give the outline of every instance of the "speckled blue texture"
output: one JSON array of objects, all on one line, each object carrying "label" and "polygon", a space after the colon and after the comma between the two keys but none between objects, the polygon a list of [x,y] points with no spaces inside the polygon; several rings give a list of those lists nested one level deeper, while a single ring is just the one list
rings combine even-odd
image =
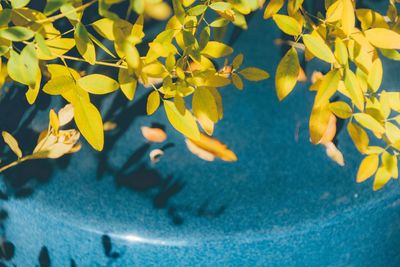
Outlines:
[{"label": "speckled blue texture", "polygon": [[[361,158],[342,127],[337,138],[339,149],[345,154],[346,166],[342,168],[328,159],[323,148],[309,144],[308,119],[314,95],[307,90],[307,84],[302,84],[284,101],[279,103],[275,95],[273,74],[282,52],[280,47],[273,46],[273,40],[282,37],[271,21],[263,22],[258,12],[250,22],[250,30],[241,34],[234,46],[246,55],[245,65],[261,67],[271,72],[272,78],[265,82],[247,84],[243,93],[231,87],[222,90],[226,117],[217,125],[215,135],[235,151],[239,159],[238,163],[205,162],[190,153],[185,146],[184,139],[168,125],[163,109],[150,117],[144,116],[146,91],[141,87],[134,103],[129,103],[117,92],[105,101],[95,97],[96,106],[101,106],[104,118],[117,123],[121,129],[106,133],[106,150],[99,154],[86,145],[79,153],[59,161],[42,161],[24,165],[6,173],[6,190],[12,195],[16,187],[34,189],[27,197],[12,197],[1,205],[10,213],[5,223],[5,235],[16,247],[13,263],[20,267],[37,265],[40,248],[47,246],[52,266],[70,266],[71,258],[79,266],[364,266],[400,266],[400,197],[398,181],[391,181],[383,190],[373,193],[371,181],[356,185],[354,178]],[[171,146],[157,165],[150,165],[148,151],[163,145],[147,144],[140,133],[140,127],[158,123],[165,125]],[[23,115],[18,113],[14,116],[22,117],[32,131],[39,131],[47,124],[48,103]],[[384,88],[391,90],[399,87],[400,75],[398,64],[385,62]],[[1,129],[14,130],[20,138],[34,132],[21,134],[24,125],[17,128],[2,102]],[[113,251],[119,253],[114,258],[105,256],[101,239],[104,233],[111,237]],[[17,105],[25,106],[22,94],[16,93]],[[317,63],[313,61],[306,68],[310,75]],[[41,95],[41,101],[46,103],[49,99]],[[112,102],[119,108],[112,109]]]}]

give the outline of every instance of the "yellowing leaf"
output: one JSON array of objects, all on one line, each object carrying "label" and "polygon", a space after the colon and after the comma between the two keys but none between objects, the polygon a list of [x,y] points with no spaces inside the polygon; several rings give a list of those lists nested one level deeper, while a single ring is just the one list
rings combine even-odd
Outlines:
[{"label": "yellowing leaf", "polygon": [[352,108],[346,103],[342,101],[336,101],[338,102],[333,102],[329,104],[329,109],[338,117],[342,119],[345,119],[350,118],[353,112]]},{"label": "yellowing leaf", "polygon": [[166,100],[164,100],[164,106],[167,117],[171,124],[175,129],[183,134],[189,138],[194,140],[198,140],[200,137],[200,133],[199,131],[195,120],[191,113],[187,110],[185,112],[183,116],[177,109],[175,105],[172,101]]},{"label": "yellowing leaf", "polygon": [[332,113],[330,111],[327,105],[322,105],[318,106],[314,106],[312,111],[311,114],[309,123],[310,135],[311,142],[314,144],[318,144],[321,140],[325,133],[328,127],[331,116]]},{"label": "yellowing leaf", "polygon": [[349,94],[351,98],[351,99],[357,108],[362,111],[364,110],[364,95],[362,90],[359,84],[358,80],[356,76],[350,69],[346,69],[344,82],[346,87],[346,89]]},{"label": "yellowing leaf", "polygon": [[365,113],[358,113],[353,115],[356,121],[362,125],[364,127],[376,133],[381,134],[385,133],[385,128],[376,120],[370,115]]},{"label": "yellowing leaf", "polygon": [[298,57],[297,52],[295,48],[291,48],[285,55],[281,60],[277,68],[275,80],[276,89],[277,91],[277,95],[279,100],[283,100],[294,88],[297,82],[297,79],[299,74],[300,66]]},{"label": "yellowing leaf", "polygon": [[120,68],[118,75],[118,81],[120,85],[121,89],[124,94],[129,100],[133,100],[136,91],[137,85],[137,80],[133,77],[134,76],[129,74],[128,70]]},{"label": "yellowing leaf", "polygon": [[31,30],[27,28],[19,26],[13,26],[1,29],[0,30],[0,38],[3,38],[12,41],[22,41],[30,39],[34,37],[34,32]]},{"label": "yellowing leaf", "polygon": [[74,116],[75,122],[79,130],[92,147],[100,152],[103,148],[104,144],[104,137],[103,124],[102,119],[100,113],[94,105],[88,101],[84,100],[76,101],[72,103],[74,107],[75,114]]},{"label": "yellowing leaf", "polygon": [[308,50],[310,52],[315,56],[322,60],[327,62],[329,63],[333,63],[336,61],[334,55],[331,50],[325,42],[320,36],[316,36],[308,34],[304,34],[306,35],[303,35],[303,40],[304,44]]},{"label": "yellowing leaf", "polygon": [[343,9],[341,21],[342,22],[342,26],[341,28],[346,35],[349,36],[352,32],[353,29],[355,25],[355,14],[354,10],[353,1],[351,0],[340,0],[343,1]]},{"label": "yellowing leaf", "polygon": [[334,54],[336,58],[341,65],[347,65],[348,61],[348,52],[345,43],[339,38],[337,38],[335,42],[335,50]]},{"label": "yellowing leaf", "polygon": [[329,22],[334,22],[339,20],[342,18],[343,10],[343,2],[342,0],[338,0],[331,4],[327,10],[326,15],[326,21]]},{"label": "yellowing leaf", "polygon": [[233,51],[233,49],[225,44],[215,41],[209,41],[206,46],[201,52],[203,54],[213,58],[219,58],[224,57],[230,55]]},{"label": "yellowing leaf", "polygon": [[383,71],[382,63],[380,59],[378,58],[376,58],[372,65],[372,67],[369,72],[368,77],[368,83],[371,89],[375,92],[379,89],[380,86],[382,81]]},{"label": "yellowing leaf", "polygon": [[2,136],[4,140],[4,141],[14,153],[19,158],[23,157],[22,156],[22,152],[20,148],[19,147],[17,140],[9,133],[5,131],[2,132]]},{"label": "yellowing leaf", "polygon": [[49,115],[49,119],[51,127],[53,128],[55,133],[57,133],[59,129],[60,125],[60,122],[58,116],[53,109],[51,109]]},{"label": "yellowing leaf", "polygon": [[271,17],[275,14],[279,12],[280,8],[281,9],[284,4],[284,0],[270,0],[265,10],[263,17],[265,19],[267,19]]},{"label": "yellowing leaf", "polygon": [[75,81],[71,76],[66,73],[66,76],[61,76],[55,77],[51,79],[44,85],[43,90],[45,92],[48,94],[53,95],[60,95],[65,92],[66,92],[71,89],[75,86]]},{"label": "yellowing leaf", "polygon": [[382,161],[382,164],[381,164],[390,175],[392,177],[397,179],[398,177],[398,165],[397,156],[395,155],[390,154],[389,152],[385,151],[386,152],[383,152],[381,157]]},{"label": "yellowing leaf", "polygon": [[298,22],[298,21],[293,18],[289,16],[277,14],[275,14],[274,16],[273,14],[273,19],[280,29],[285,33],[289,35],[297,36],[301,34],[302,28],[302,27]]},{"label": "yellowing leaf", "polygon": [[379,157],[375,154],[371,154],[373,155],[366,156],[362,161],[358,169],[356,181],[360,183],[368,179],[369,178],[376,172],[379,165]]},{"label": "yellowing leaf", "polygon": [[39,47],[37,51],[38,57],[40,60],[51,60],[56,58],[61,55],[63,55],[73,48],[75,45],[75,40],[71,38],[55,38],[53,39],[49,39],[45,41],[46,46],[49,50],[52,53],[49,55]]},{"label": "yellowing leaf", "polygon": [[235,73],[233,73],[232,76],[232,82],[235,87],[240,90],[243,90],[243,82],[239,75]]},{"label": "yellowing leaf", "polygon": [[259,81],[264,80],[269,78],[269,74],[265,71],[261,69],[253,67],[249,67],[244,69],[238,72],[246,79],[252,81]]},{"label": "yellowing leaf", "polygon": [[218,140],[214,138],[209,137],[201,133],[198,140],[186,139],[186,143],[188,148],[192,153],[201,158],[208,161],[213,161],[215,157],[220,158],[225,161],[236,161],[237,157],[234,152],[228,149],[226,145],[222,143]]},{"label": "yellowing leaf", "polygon": [[388,29],[382,28],[374,28],[368,30],[364,32],[365,36],[370,43],[374,46],[379,48],[390,49],[400,49],[400,34]]},{"label": "yellowing leaf", "polygon": [[119,88],[119,84],[113,79],[107,76],[99,74],[93,74],[80,78],[77,82],[77,83],[81,88],[90,93],[95,94],[105,94],[110,93],[117,90]]},{"label": "yellowing leaf", "polygon": [[141,130],[142,134],[148,141],[158,143],[164,142],[167,138],[166,132],[159,128],[152,128],[144,126],[140,128],[142,129]]},{"label": "yellowing leaf", "polygon": [[317,105],[324,104],[329,101],[329,100],[335,93],[338,88],[340,79],[341,79],[340,72],[337,70],[332,70],[322,78],[321,84],[319,86],[317,94],[315,100],[314,105]]},{"label": "yellowing leaf", "polygon": [[89,35],[85,27],[82,23],[78,22],[75,27],[74,36],[76,44],[78,51],[87,62],[93,65],[95,63],[96,59],[96,54],[95,47],[92,41],[90,40]]},{"label": "yellowing leaf", "polygon": [[366,132],[360,127],[356,125],[351,122],[349,122],[347,126],[347,128],[348,132],[356,147],[362,154],[366,153],[368,149],[369,139],[369,138]]},{"label": "yellowing leaf", "polygon": [[146,110],[148,115],[152,115],[158,108],[160,104],[160,96],[158,92],[159,91],[154,91],[150,93],[148,97],[147,102]]},{"label": "yellowing leaf", "polygon": [[336,135],[337,127],[336,125],[337,121],[336,117],[331,112],[329,119],[326,130],[325,131],[319,142],[321,144],[327,144],[331,143]]},{"label": "yellowing leaf", "polygon": [[213,123],[218,122],[218,114],[217,105],[213,95],[207,88],[198,88],[193,95],[192,102],[192,106],[193,112],[195,116],[198,120],[203,129],[210,135],[212,134],[213,130]]},{"label": "yellowing leaf", "polygon": [[375,177],[373,185],[373,190],[376,191],[380,189],[390,180],[391,176],[391,174],[382,166],[380,166],[377,171],[375,175]]}]

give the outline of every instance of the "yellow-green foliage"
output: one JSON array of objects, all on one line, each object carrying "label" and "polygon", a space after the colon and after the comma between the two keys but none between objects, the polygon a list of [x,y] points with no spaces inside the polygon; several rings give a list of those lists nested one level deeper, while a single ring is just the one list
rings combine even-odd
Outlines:
[{"label": "yellow-green foliage", "polygon": [[[0,82],[7,77],[27,87],[26,99],[32,105],[40,91],[52,95],[60,95],[74,108],[74,119],[79,131],[94,149],[102,151],[104,143],[103,123],[99,110],[91,103],[90,94],[104,95],[119,90],[130,100],[134,99],[138,82],[151,90],[147,100],[147,112],[150,116],[163,104],[166,116],[173,127],[194,142],[201,137],[199,126],[209,135],[213,134],[214,126],[224,115],[219,89],[232,83],[237,89],[242,90],[244,86],[243,80],[258,81],[269,78],[269,73],[255,67],[242,67],[244,56],[223,42],[221,37],[229,23],[247,30],[246,15],[264,6],[265,0],[207,0],[203,1],[187,0],[172,0],[172,6],[161,0],[93,0],[89,1],[71,0],[48,0],[44,10],[29,9],[30,0],[12,0],[3,2],[0,14],[0,53],[7,67],[2,68]],[[387,14],[382,15],[373,10],[358,8],[354,0],[325,0],[325,12],[311,15],[303,7],[303,0],[271,0],[266,3],[264,18],[273,20],[282,31],[294,39],[287,42],[291,47],[285,54],[277,68],[275,80],[278,99],[282,100],[291,93],[303,72],[300,65],[299,55],[304,54],[306,61],[316,58],[330,65],[330,71],[314,81],[310,89],[316,91],[315,103],[310,117],[310,136],[313,143],[326,145],[328,154],[340,164],[344,164],[343,157],[331,141],[336,133],[336,117],[348,120],[348,132],[358,150],[366,156],[360,166],[356,181],[362,182],[375,174],[374,190],[380,189],[389,179],[398,177],[397,158],[400,147],[400,92],[385,92],[380,87],[383,75],[381,55],[396,60],[400,60],[400,21],[396,7],[397,0],[390,0]],[[85,74],[69,67],[70,61],[79,61],[118,69],[117,81],[101,73]],[[159,20],[168,20],[165,29],[145,45],[149,48],[144,55],[137,48],[145,36],[144,25],[149,18]],[[85,25],[82,20],[88,7],[97,7],[100,19]],[[3,133],[4,139],[20,160],[24,158],[16,140],[7,133]],[[125,19],[111,11],[111,6],[130,2]],[[54,23],[59,20],[66,20],[71,29],[61,33]],[[57,118],[53,111],[50,115],[50,129],[58,134]],[[99,35],[113,43],[113,48],[109,49],[95,37]],[[110,58],[102,61],[97,59],[97,53],[101,48]],[[223,69],[216,69],[213,59],[224,59]],[[369,140],[371,136],[379,139],[381,146],[371,146]],[[336,95],[342,95],[346,101],[330,102]],[[73,57],[69,51],[75,47],[81,57]]]}]

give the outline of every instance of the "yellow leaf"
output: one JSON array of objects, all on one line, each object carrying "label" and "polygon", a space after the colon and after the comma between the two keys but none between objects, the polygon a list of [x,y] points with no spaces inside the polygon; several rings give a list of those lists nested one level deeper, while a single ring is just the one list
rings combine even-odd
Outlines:
[{"label": "yellow leaf", "polygon": [[207,88],[198,88],[193,95],[192,102],[192,106],[193,112],[195,116],[198,120],[204,130],[211,136],[213,129],[213,123],[217,122],[219,118],[218,114],[217,105],[213,95]]},{"label": "yellow leaf", "polygon": [[368,77],[368,83],[371,89],[375,92],[378,90],[381,84],[382,80],[383,72],[382,63],[380,59],[378,58],[376,58],[372,65],[372,67],[369,72]]},{"label": "yellow leaf", "polygon": [[339,38],[337,38],[335,42],[335,50],[334,54],[336,58],[341,65],[347,65],[348,61],[348,54],[346,46],[344,42]]},{"label": "yellow leaf", "polygon": [[208,56],[212,58],[219,58],[224,57],[230,55],[233,51],[233,49],[227,45],[216,41],[209,41],[206,46],[201,52],[203,54]]},{"label": "yellow leaf", "polygon": [[369,138],[366,132],[360,127],[356,125],[351,122],[349,122],[347,126],[347,128],[348,132],[356,147],[362,154],[366,153],[368,149],[369,139]]},{"label": "yellow leaf", "polygon": [[397,126],[392,123],[388,122],[385,123],[386,132],[386,136],[392,145],[400,141],[400,130]]},{"label": "yellow leaf", "polygon": [[352,32],[353,29],[355,25],[355,16],[353,2],[352,0],[342,0],[343,2],[343,9],[341,23],[342,21],[342,26],[341,28],[345,34],[345,35],[349,36]]},{"label": "yellow leaf", "polygon": [[338,102],[333,102],[329,104],[329,107],[332,112],[338,117],[342,119],[345,119],[350,118],[353,112],[352,108],[346,103],[342,101],[336,101]]},{"label": "yellow leaf", "polygon": [[379,158],[376,154],[372,154],[365,157],[362,161],[358,169],[356,181],[359,183],[363,182],[372,176],[377,170],[379,163]]},{"label": "yellow leaf", "polygon": [[327,62],[329,63],[333,63],[336,61],[333,53],[326,43],[325,42],[320,36],[316,36],[308,34],[304,34],[306,35],[303,35],[303,40],[304,44],[308,50],[310,52],[315,56],[322,60]]},{"label": "yellow leaf", "polygon": [[364,32],[365,36],[370,43],[374,46],[379,48],[390,49],[400,49],[400,34],[388,29],[382,28],[374,28],[368,30]]},{"label": "yellow leaf", "polygon": [[133,77],[134,76],[129,74],[128,70],[120,68],[118,75],[118,81],[120,85],[121,89],[124,94],[129,100],[133,100],[136,91],[137,85],[137,80]]},{"label": "yellow leaf", "polygon": [[167,117],[171,124],[175,129],[183,134],[189,138],[194,140],[198,140],[200,137],[200,133],[195,120],[192,114],[187,109],[184,114],[183,116],[177,109],[175,105],[172,101],[166,100],[164,100],[164,106]]},{"label": "yellow leaf", "polygon": [[397,179],[398,177],[398,165],[397,156],[395,155],[390,154],[390,153],[386,151],[382,153],[381,159],[382,157],[382,164],[381,164],[390,175],[392,177]]},{"label": "yellow leaf", "polygon": [[274,16],[273,14],[273,19],[279,28],[280,29],[285,33],[289,35],[297,36],[301,34],[302,30],[302,26],[298,23],[298,21],[293,18],[289,16],[277,14],[275,14]]},{"label": "yellow leaf", "polygon": [[160,104],[160,96],[158,92],[159,91],[154,91],[150,93],[147,100],[147,104],[146,108],[147,112],[148,115],[152,115],[158,108]]},{"label": "yellow leaf", "polygon": [[331,143],[336,135],[337,127],[336,125],[337,121],[336,116],[332,114],[331,114],[329,118],[329,119],[326,130],[325,131],[319,142],[321,144],[327,144]]},{"label": "yellow leaf", "polygon": [[39,59],[42,60],[51,60],[63,55],[73,48],[75,45],[75,40],[71,38],[55,38],[53,39],[49,39],[45,41],[46,46],[47,46],[51,53],[51,55],[46,54],[45,52],[40,49],[40,47],[38,48],[37,53]]},{"label": "yellow leaf", "polygon": [[284,0],[270,0],[264,12],[263,18],[266,19],[267,19],[271,18],[274,14],[278,13],[280,9],[281,9],[284,4]]},{"label": "yellow leaf", "polygon": [[220,158],[225,161],[236,161],[237,157],[233,151],[229,150],[225,144],[214,138],[209,137],[203,134],[200,134],[199,138],[196,140],[191,139],[187,139],[186,142],[188,148],[192,153],[205,160],[212,161],[216,157]]},{"label": "yellow leaf", "polygon": [[269,74],[265,71],[261,69],[253,67],[249,67],[244,69],[238,72],[246,79],[252,81],[259,81],[264,80],[269,78]]},{"label": "yellow leaf", "polygon": [[373,185],[373,190],[376,191],[380,189],[390,180],[391,176],[391,174],[381,165],[378,169],[375,175],[375,177]]},{"label": "yellow leaf", "polygon": [[294,88],[297,82],[297,78],[299,74],[300,66],[298,57],[297,52],[295,48],[291,48],[285,55],[281,60],[277,68],[275,80],[276,89],[277,91],[277,95],[279,100],[283,100]]},{"label": "yellow leaf", "polygon": [[237,69],[242,65],[244,57],[243,54],[239,53],[241,54],[239,54],[233,59],[232,64],[233,69]]},{"label": "yellow leaf", "polygon": [[103,37],[111,41],[114,41],[115,39],[114,32],[113,34],[114,21],[108,18],[103,18],[101,19],[96,21],[92,23],[93,28]]},{"label": "yellow leaf", "polygon": [[22,156],[22,152],[20,148],[19,147],[17,140],[9,133],[5,131],[2,132],[2,136],[4,140],[4,141],[15,154],[19,158],[23,157]]},{"label": "yellow leaf", "polygon": [[332,113],[330,111],[327,105],[322,105],[318,106],[314,106],[312,111],[311,114],[309,123],[310,135],[311,142],[314,144],[318,144],[321,140],[325,133],[328,127],[331,116]]},{"label": "yellow leaf", "polygon": [[77,49],[81,56],[89,63],[93,65],[95,63],[96,59],[96,54],[95,47],[92,41],[90,40],[89,35],[85,27],[82,23],[78,22],[75,27],[74,36],[76,44]]},{"label": "yellow leaf", "polygon": [[45,92],[48,94],[53,95],[60,95],[65,92],[72,89],[73,86],[75,86],[75,81],[67,72],[65,76],[60,76],[54,77],[51,79],[44,85],[43,90]]},{"label": "yellow leaf", "polygon": [[95,94],[105,94],[110,93],[117,90],[119,88],[119,84],[113,79],[107,76],[99,74],[93,74],[80,78],[77,82],[77,83],[81,88],[90,93]]},{"label": "yellow leaf", "polygon": [[159,128],[152,128],[144,126],[140,128],[142,129],[141,130],[142,134],[145,138],[146,139],[151,142],[160,143],[164,142],[167,138],[165,131]]},{"label": "yellow leaf", "polygon": [[358,113],[353,115],[356,121],[362,125],[364,127],[372,131],[381,135],[381,134],[385,133],[385,128],[375,119],[370,115],[365,113]]},{"label": "yellow leaf", "polygon": [[332,70],[322,78],[321,84],[319,86],[317,94],[315,98],[315,100],[314,105],[319,106],[317,105],[324,104],[329,101],[329,100],[336,92],[338,88],[341,77],[340,72],[337,70]]},{"label": "yellow leaf", "polygon": [[73,103],[75,115],[74,116],[75,122],[79,130],[92,147],[100,152],[103,148],[104,144],[104,137],[103,124],[102,119],[100,113],[97,109],[93,104],[86,100],[81,100],[79,101],[74,101]]},{"label": "yellow leaf", "polygon": [[60,122],[58,116],[53,109],[51,109],[49,115],[49,119],[51,127],[54,129],[55,133],[57,133],[59,129],[60,125]]},{"label": "yellow leaf", "polygon": [[342,0],[338,0],[331,4],[327,10],[326,15],[326,21],[329,22],[334,22],[339,20],[342,18],[343,10],[343,2]]},{"label": "yellow leaf", "polygon": [[28,86],[28,89],[25,95],[28,102],[28,103],[32,105],[35,101],[39,93],[41,84],[42,74],[40,70],[38,70],[36,76],[36,81],[34,87],[30,86]]},{"label": "yellow leaf", "polygon": [[361,23],[361,27],[364,31],[365,30],[369,28],[389,28],[388,24],[386,22],[384,17],[380,14],[370,9],[358,9],[357,8],[356,13],[358,19]]},{"label": "yellow leaf", "polygon": [[352,101],[359,110],[363,111],[364,109],[364,96],[363,92],[355,75],[350,69],[346,69],[345,74],[344,82],[347,90],[350,96]]}]

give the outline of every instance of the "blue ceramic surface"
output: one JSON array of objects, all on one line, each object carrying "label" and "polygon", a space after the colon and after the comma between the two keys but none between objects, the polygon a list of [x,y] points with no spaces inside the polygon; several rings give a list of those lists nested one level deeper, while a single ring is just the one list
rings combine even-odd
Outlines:
[{"label": "blue ceramic surface", "polygon": [[[308,119],[314,95],[307,90],[308,84],[301,84],[284,102],[278,103],[274,89],[274,71],[282,53],[281,48],[273,45],[273,40],[282,36],[270,20],[266,22],[261,19],[261,13],[256,13],[250,23],[250,30],[242,33],[234,46],[246,55],[245,65],[261,67],[271,72],[272,78],[265,82],[247,84],[243,93],[231,87],[222,90],[225,113],[224,119],[217,125],[215,136],[223,141],[237,154],[239,161],[235,163],[202,161],[187,150],[183,137],[171,128],[162,109],[150,117],[145,116],[146,89],[139,88],[136,100],[130,103],[117,92],[102,102],[96,98],[97,106],[101,107],[105,120],[116,122],[121,129],[106,133],[106,150],[98,154],[87,145],[78,153],[59,161],[42,161],[24,165],[6,173],[4,188],[13,196],[2,204],[10,216],[4,223],[6,236],[15,246],[15,255],[12,262],[19,266],[34,266],[39,264],[39,252],[44,245],[47,249],[52,266],[71,266],[71,262],[79,266],[306,266],[400,266],[400,205],[398,181],[391,181],[382,191],[372,192],[371,181],[356,185],[354,178],[361,158],[343,127],[337,136],[338,146],[345,156],[346,166],[341,168],[327,157],[323,148],[309,144]],[[147,144],[140,133],[140,126],[150,126],[153,122],[165,125],[169,143],[174,145],[168,148],[158,164],[151,165],[148,152],[163,145]],[[23,119],[31,130],[40,131],[47,123],[48,106],[43,105],[24,114]],[[384,64],[384,87],[392,90],[399,87],[400,77],[399,66],[389,61]],[[5,107],[1,115],[2,129],[17,129]],[[104,234],[111,238],[112,252],[107,256],[104,251]],[[317,63],[313,61],[306,67],[310,75]],[[19,94],[18,105],[25,106],[23,96]],[[41,262],[47,261],[42,249]],[[47,101],[46,96],[41,96],[42,103]]]}]

